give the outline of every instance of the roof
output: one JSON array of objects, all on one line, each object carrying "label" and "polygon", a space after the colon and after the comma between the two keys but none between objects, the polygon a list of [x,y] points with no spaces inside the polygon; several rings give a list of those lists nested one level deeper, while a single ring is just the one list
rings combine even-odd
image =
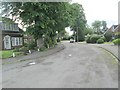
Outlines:
[{"label": "roof", "polygon": [[18,24],[14,23],[13,24],[4,22],[0,22],[0,30],[5,31],[19,31],[19,29]]},{"label": "roof", "polygon": [[116,32],[119,25],[112,25],[104,34],[108,32],[114,32],[112,33]]}]

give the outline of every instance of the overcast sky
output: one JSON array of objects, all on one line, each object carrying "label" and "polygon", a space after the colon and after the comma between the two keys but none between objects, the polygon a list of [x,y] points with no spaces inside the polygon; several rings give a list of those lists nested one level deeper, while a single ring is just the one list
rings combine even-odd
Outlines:
[{"label": "overcast sky", "polygon": [[71,1],[76,2],[82,4],[83,6],[86,17],[87,20],[89,25],[91,25],[92,22],[94,22],[94,20],[103,20],[107,21],[108,27],[109,27],[114,24],[118,24],[118,3],[120,0],[73,0]]}]

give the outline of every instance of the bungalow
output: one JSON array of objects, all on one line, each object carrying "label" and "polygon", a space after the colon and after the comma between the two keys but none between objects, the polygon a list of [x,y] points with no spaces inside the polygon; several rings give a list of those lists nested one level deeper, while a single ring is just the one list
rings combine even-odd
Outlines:
[{"label": "bungalow", "polygon": [[18,24],[14,23],[9,23],[2,21],[0,23],[0,33],[1,37],[0,42],[3,44],[0,45],[0,49],[4,50],[3,49],[5,50],[8,49],[13,49],[17,47],[21,47],[23,44],[23,36],[22,32],[23,32],[18,26]]}]

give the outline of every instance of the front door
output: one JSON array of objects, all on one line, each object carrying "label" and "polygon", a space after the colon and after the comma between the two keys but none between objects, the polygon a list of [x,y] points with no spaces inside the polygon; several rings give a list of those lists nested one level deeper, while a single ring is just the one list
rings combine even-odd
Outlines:
[{"label": "front door", "polygon": [[4,48],[7,49],[11,49],[11,42],[10,35],[9,37],[8,35],[4,37]]}]

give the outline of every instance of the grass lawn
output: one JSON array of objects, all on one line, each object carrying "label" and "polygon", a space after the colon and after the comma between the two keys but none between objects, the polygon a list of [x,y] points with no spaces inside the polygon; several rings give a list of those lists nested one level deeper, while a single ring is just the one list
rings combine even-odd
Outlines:
[{"label": "grass lawn", "polygon": [[[0,51],[0,58],[4,58],[3,59],[12,57],[13,51],[14,50],[3,50],[5,51]],[[23,55],[23,52],[15,52],[15,55],[18,56]]]},{"label": "grass lawn", "polygon": [[113,42],[104,42],[104,44],[113,44]]}]

